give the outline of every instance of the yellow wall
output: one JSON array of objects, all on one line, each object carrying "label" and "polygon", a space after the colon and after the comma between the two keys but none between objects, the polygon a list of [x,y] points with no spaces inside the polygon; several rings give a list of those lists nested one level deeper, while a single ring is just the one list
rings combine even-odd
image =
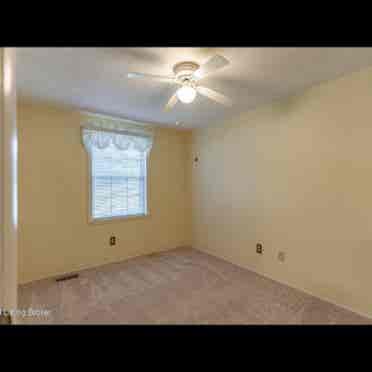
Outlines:
[{"label": "yellow wall", "polygon": [[[154,142],[149,161],[149,180],[148,199],[150,216],[99,224],[88,224],[88,157],[81,143],[80,125],[84,117],[78,112],[57,107],[26,102],[20,102],[18,106],[19,146],[19,279],[21,283],[102,264],[122,260],[129,257],[191,244],[190,190],[187,164],[190,136],[190,132],[156,127]],[[113,233],[117,238],[117,246],[109,246],[109,238]]]},{"label": "yellow wall", "polygon": [[[208,128],[194,133],[192,154],[199,156],[199,163],[192,165],[193,231],[193,246],[283,282],[372,317],[372,86],[372,68],[342,78],[316,86],[295,97],[248,113],[219,126],[213,124]],[[255,253],[255,242],[263,242],[264,252],[262,256]],[[282,249],[286,254],[285,262],[278,261],[277,254]]]}]

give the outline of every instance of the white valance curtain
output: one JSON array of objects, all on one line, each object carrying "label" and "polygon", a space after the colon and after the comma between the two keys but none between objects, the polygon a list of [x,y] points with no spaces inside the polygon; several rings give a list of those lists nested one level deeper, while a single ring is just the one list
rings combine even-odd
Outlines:
[{"label": "white valance curtain", "polygon": [[118,150],[125,151],[131,149],[147,155],[151,149],[153,141],[153,135],[151,130],[147,130],[143,128],[123,124],[105,120],[94,120],[94,122],[88,122],[83,125],[82,130],[82,137],[83,143],[87,150],[91,151],[93,147],[100,149],[104,149],[113,144]]},{"label": "white valance curtain", "polygon": [[107,130],[95,130],[87,128],[83,128],[83,142],[86,148],[89,150],[93,147],[100,149],[104,149],[112,144],[119,150],[125,151],[131,148],[138,151],[142,153],[147,153],[151,150],[152,144],[152,137],[135,134],[129,134],[109,131]]}]

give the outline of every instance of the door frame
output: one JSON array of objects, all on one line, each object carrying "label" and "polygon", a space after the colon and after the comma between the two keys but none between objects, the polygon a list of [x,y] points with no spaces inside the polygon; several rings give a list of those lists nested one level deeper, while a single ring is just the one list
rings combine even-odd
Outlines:
[{"label": "door frame", "polygon": [[[0,84],[1,88],[0,97],[0,306],[1,312],[4,316],[4,311],[10,312],[10,315],[17,310],[17,297],[18,277],[17,268],[18,212],[18,144],[16,110],[16,48],[0,48]],[[16,318],[12,316],[12,321],[16,323]]]}]

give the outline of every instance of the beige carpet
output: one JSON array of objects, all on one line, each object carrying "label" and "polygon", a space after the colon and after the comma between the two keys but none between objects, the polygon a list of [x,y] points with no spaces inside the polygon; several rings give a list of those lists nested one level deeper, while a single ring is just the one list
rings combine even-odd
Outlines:
[{"label": "beige carpet", "polygon": [[[22,323],[33,324],[229,324],[371,324],[372,321],[338,307],[219,259],[192,249],[178,249],[164,253],[139,257],[122,262],[80,272],[79,278],[61,282],[50,279],[39,281],[24,285],[19,287],[19,308],[25,309],[25,316],[21,317]],[[49,315],[26,316],[29,308],[36,310],[50,310]]]}]

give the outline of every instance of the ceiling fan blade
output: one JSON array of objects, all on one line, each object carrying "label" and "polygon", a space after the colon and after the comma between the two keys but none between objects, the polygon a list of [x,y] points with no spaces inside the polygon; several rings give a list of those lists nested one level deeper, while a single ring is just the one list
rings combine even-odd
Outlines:
[{"label": "ceiling fan blade", "polygon": [[224,95],[209,88],[201,86],[197,86],[196,88],[197,92],[209,98],[210,99],[227,106],[232,106],[232,102],[231,99]]},{"label": "ceiling fan blade", "polygon": [[224,57],[220,55],[216,55],[212,57],[204,64],[197,70],[193,74],[196,79],[200,79],[205,77],[207,75],[216,71],[229,64],[230,62]]},{"label": "ceiling fan blade", "polygon": [[169,100],[165,106],[164,109],[164,111],[168,111],[173,108],[178,101],[177,92],[169,99]]},{"label": "ceiling fan blade", "polygon": [[172,83],[176,83],[176,81],[174,77],[172,76],[166,76],[156,75],[146,74],[135,72],[129,72],[127,76],[132,79],[136,79],[140,78],[140,79],[144,78],[145,79],[149,79],[161,82]]}]

